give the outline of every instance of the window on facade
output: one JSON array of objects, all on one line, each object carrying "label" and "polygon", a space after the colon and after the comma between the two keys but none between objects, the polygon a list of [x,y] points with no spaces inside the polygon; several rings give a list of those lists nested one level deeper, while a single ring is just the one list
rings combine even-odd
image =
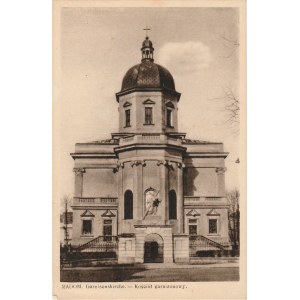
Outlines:
[{"label": "window on facade", "polygon": [[92,220],[83,220],[82,223],[82,234],[85,235],[91,235],[92,233]]},{"label": "window on facade", "polygon": [[145,107],[145,125],[149,125],[153,124],[152,107]]},{"label": "window on facade", "polygon": [[214,233],[216,234],[218,230],[217,225],[217,219],[210,219],[209,222],[209,232],[210,234],[214,234]]},{"label": "window on facade", "polygon": [[[103,227],[103,231],[104,241],[111,241],[112,239],[112,225],[105,225]],[[104,219],[104,224],[108,222],[105,222],[106,221],[112,221],[110,220],[105,220]]]},{"label": "window on facade", "polygon": [[172,111],[171,109],[167,109],[166,114],[166,123],[167,127],[172,127]]},{"label": "window on facade", "polygon": [[130,127],[131,126],[130,123],[130,109],[126,109],[128,110],[125,110],[125,127]]},{"label": "window on facade", "polygon": [[177,219],[177,205],[176,192],[173,190],[172,189],[169,193],[169,219]]},{"label": "window on facade", "polygon": [[133,193],[129,190],[125,192],[124,197],[124,219],[133,219]]},{"label": "window on facade", "polygon": [[197,235],[197,225],[189,225],[189,235]]}]

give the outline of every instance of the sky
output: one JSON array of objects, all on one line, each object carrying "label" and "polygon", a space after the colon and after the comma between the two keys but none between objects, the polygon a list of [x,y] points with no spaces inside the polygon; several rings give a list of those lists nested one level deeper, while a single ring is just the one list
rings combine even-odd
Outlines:
[{"label": "sky", "polygon": [[231,89],[238,98],[240,85],[239,78],[239,49],[233,41],[239,41],[239,17],[237,8],[63,8],[61,16],[61,79],[62,87],[60,100],[60,167],[61,197],[73,195],[74,187],[73,158],[69,155],[75,150],[75,143],[92,141],[110,138],[110,133],[118,131],[118,105],[114,94],[120,91],[122,80],[127,70],[134,65],[140,63],[141,57],[140,47],[145,37],[144,27],[150,27],[149,36],[155,48],[154,55],[155,62],[167,68],[171,73],[175,81],[176,90],[182,94],[179,104],[179,132],[187,132],[187,138],[224,143],[224,150],[230,153],[224,162],[227,168],[226,177],[226,186],[228,190],[239,188],[238,172],[239,164],[234,163],[239,156],[239,139],[238,128],[230,126],[226,121],[228,116],[224,109],[226,102],[222,98],[226,90]]}]

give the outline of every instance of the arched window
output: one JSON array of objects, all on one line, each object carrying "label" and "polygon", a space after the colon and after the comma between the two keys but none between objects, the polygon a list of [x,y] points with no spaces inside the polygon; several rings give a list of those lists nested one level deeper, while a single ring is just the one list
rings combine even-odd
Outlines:
[{"label": "arched window", "polygon": [[169,219],[177,219],[177,201],[176,192],[174,190],[170,190],[172,191],[169,191]]},{"label": "arched window", "polygon": [[124,219],[133,219],[133,195],[132,191],[128,190],[127,190],[124,195]]}]

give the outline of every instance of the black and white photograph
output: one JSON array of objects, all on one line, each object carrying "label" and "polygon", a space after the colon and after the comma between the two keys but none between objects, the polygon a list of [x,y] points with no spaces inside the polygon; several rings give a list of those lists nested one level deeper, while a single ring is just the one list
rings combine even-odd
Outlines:
[{"label": "black and white photograph", "polygon": [[243,241],[241,230],[246,199],[243,190],[245,165],[245,98],[243,77],[244,47],[243,6],[219,7],[125,7],[69,6],[60,8],[60,18],[58,23],[59,45],[58,51],[60,87],[58,92],[56,122],[58,133],[57,184],[57,213],[59,210],[59,263],[59,281],[63,289],[74,282],[81,288],[84,283],[97,285],[136,283],[128,289],[160,289],[167,293],[187,289],[186,282],[229,282],[244,284],[241,280],[241,266]]}]

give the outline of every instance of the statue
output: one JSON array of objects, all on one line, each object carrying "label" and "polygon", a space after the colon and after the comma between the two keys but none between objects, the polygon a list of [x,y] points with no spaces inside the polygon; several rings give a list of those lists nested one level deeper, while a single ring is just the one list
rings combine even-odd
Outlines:
[{"label": "statue", "polygon": [[154,189],[152,189],[146,192],[146,200],[145,198],[146,204],[146,212],[143,218],[144,220],[147,215],[156,215],[158,208],[160,202],[161,202],[158,197],[159,191],[156,192]]}]

